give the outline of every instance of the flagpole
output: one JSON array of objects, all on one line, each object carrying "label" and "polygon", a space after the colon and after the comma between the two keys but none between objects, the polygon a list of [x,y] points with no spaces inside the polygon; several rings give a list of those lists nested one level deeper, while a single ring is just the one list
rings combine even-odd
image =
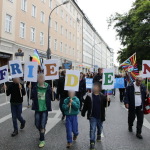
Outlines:
[{"label": "flagpole", "polygon": [[122,63],[119,65],[119,67],[125,62],[133,56],[136,55],[136,51],[134,54],[127,59]]}]

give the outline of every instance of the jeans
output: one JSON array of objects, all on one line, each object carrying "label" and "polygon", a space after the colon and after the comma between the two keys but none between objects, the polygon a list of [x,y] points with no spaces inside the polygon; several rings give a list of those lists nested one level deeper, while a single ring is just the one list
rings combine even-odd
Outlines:
[{"label": "jeans", "polygon": [[41,112],[35,111],[35,125],[38,130],[39,130],[40,136],[40,141],[44,141],[45,139],[45,130],[48,118],[48,111],[45,111]]},{"label": "jeans", "polygon": [[120,95],[120,102],[123,102],[125,94],[125,88],[121,88],[119,89]]},{"label": "jeans", "polygon": [[96,136],[95,138],[96,129],[97,127],[97,135],[101,135],[102,130],[103,126],[103,122],[99,119],[97,119],[93,117],[91,117],[90,120],[90,141],[95,143],[96,138],[95,140]]},{"label": "jeans", "polygon": [[136,115],[137,117],[137,134],[141,134],[142,130],[143,123],[144,115],[142,108],[142,106],[139,106],[135,108],[135,112],[133,109],[133,111],[129,110],[128,119],[128,123],[130,128],[131,127],[133,126],[133,122],[134,122]]},{"label": "jeans", "polygon": [[19,120],[22,125],[23,123],[24,125],[25,121],[21,115],[22,113],[22,104],[11,104],[11,108],[12,118],[14,130],[18,130],[17,118]]},{"label": "jeans", "polygon": [[78,131],[78,119],[77,115],[69,115],[71,116],[66,116],[66,127],[67,139],[68,143],[72,143],[72,134],[73,132],[74,136],[78,136],[79,132]]}]

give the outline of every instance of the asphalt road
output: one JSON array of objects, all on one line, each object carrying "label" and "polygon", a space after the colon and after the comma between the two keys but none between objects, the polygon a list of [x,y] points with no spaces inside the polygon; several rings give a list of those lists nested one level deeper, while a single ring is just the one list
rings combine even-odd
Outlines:
[{"label": "asphalt road", "polygon": [[[102,138],[102,142],[96,144],[96,149],[99,150],[150,150],[150,115],[146,116],[144,121],[143,132],[142,134],[144,139],[142,140],[137,139],[135,135],[136,133],[136,126],[134,126],[134,132],[129,134],[127,124],[127,111],[122,104],[120,104],[118,97],[118,92],[116,98],[112,97],[111,98],[112,101],[110,106],[107,110],[106,116],[106,120],[104,126]],[[34,125],[34,113],[31,109],[26,107],[27,103],[25,97],[24,101],[23,116],[27,122],[24,130],[20,131],[16,137],[12,137],[10,136],[13,130],[11,117],[10,110],[10,104],[5,102],[6,100],[4,93],[3,95],[0,95],[0,150],[38,150],[38,141],[39,135],[37,130]],[[58,107],[59,103],[57,102],[53,102],[53,111],[49,115],[46,133],[46,145],[42,150],[66,150],[66,142],[65,123],[61,121],[61,114]],[[79,129],[80,133],[77,141],[73,143],[71,150],[89,150],[89,121],[79,115]]]}]

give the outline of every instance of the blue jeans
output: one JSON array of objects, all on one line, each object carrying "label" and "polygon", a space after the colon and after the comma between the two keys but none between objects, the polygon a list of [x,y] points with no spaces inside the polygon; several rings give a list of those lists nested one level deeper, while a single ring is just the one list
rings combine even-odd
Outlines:
[{"label": "blue jeans", "polygon": [[24,125],[25,121],[21,115],[22,113],[22,104],[11,104],[11,108],[12,118],[14,130],[18,130],[17,118],[19,120],[22,125],[23,123]]},{"label": "blue jeans", "polygon": [[68,143],[72,143],[72,134],[73,132],[74,136],[78,136],[79,132],[78,131],[78,119],[77,115],[73,115],[69,116],[66,116],[66,127],[67,139]]},{"label": "blue jeans", "polygon": [[95,143],[95,141],[96,135],[95,137],[96,131],[96,127],[97,129],[97,135],[101,135],[102,130],[103,126],[103,121],[102,123],[100,119],[97,119],[93,117],[91,117],[90,120],[90,141]]},{"label": "blue jeans", "polygon": [[44,141],[45,139],[45,130],[48,118],[48,111],[45,111],[41,112],[35,111],[35,125],[38,130],[39,130],[40,134],[40,141]]}]

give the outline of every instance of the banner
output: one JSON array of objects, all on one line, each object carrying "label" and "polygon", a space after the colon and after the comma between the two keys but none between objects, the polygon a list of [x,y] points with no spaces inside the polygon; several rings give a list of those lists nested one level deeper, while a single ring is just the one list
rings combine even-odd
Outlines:
[{"label": "banner", "polygon": [[90,68],[90,72],[94,72],[94,68]]},{"label": "banner", "polygon": [[147,78],[148,77],[149,79],[150,75],[150,60],[143,60],[142,65],[142,76],[143,78]]},{"label": "banner", "polygon": [[80,75],[80,71],[72,70],[68,70],[66,71],[65,86],[65,90],[72,91],[78,91],[79,89],[79,83]]},{"label": "banner", "polygon": [[115,78],[114,87],[115,88],[125,88],[125,85],[124,78]]},{"label": "banner", "polygon": [[10,71],[12,79],[13,78],[23,77],[23,73],[21,61],[17,60],[11,60],[13,61],[9,61]]},{"label": "banner", "polygon": [[114,69],[103,69],[103,76],[102,85],[102,89],[105,90],[113,89],[114,87]]},{"label": "banner", "polygon": [[8,66],[6,65],[7,66],[0,67],[0,84],[4,83],[8,81],[9,81],[8,74]]},{"label": "banner", "polygon": [[86,88],[88,89],[92,89],[93,85],[93,79],[91,78],[86,78]]},{"label": "banner", "polygon": [[62,65],[62,69],[72,69],[72,62],[66,62],[68,63],[63,63]]},{"label": "banner", "polygon": [[59,66],[58,62],[60,62],[56,59],[50,59],[48,60],[44,60],[44,72],[45,80],[52,80],[59,79]]},{"label": "banner", "polygon": [[25,62],[24,75],[24,81],[35,82],[37,82],[37,78],[38,64],[37,62],[27,62],[26,64]]}]

